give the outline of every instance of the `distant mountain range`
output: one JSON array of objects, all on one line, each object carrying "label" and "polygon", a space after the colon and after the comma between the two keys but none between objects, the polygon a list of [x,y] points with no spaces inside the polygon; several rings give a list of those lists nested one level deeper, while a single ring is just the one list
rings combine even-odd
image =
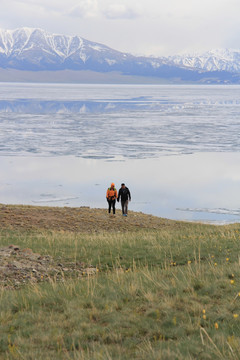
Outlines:
[{"label": "distant mountain range", "polygon": [[[213,50],[203,54],[181,56],[159,57],[138,57],[127,53],[123,53],[112,49],[104,45],[86,40],[78,36],[55,35],[38,28],[22,28],[14,30],[0,30],[0,81],[6,81],[8,76],[11,81],[15,80],[13,74],[19,74],[19,71],[31,72],[33,79],[36,72],[51,72],[51,76],[57,78],[61,72],[65,71],[66,75],[70,71],[78,72],[88,74],[103,74],[102,82],[104,77],[109,79],[109,73],[118,74],[122,77],[141,77],[147,79],[163,80],[166,82],[179,83],[183,82],[202,83],[240,83],[240,50]],[[45,73],[45,78],[49,77]],[[87,80],[87,75],[83,78]]]}]

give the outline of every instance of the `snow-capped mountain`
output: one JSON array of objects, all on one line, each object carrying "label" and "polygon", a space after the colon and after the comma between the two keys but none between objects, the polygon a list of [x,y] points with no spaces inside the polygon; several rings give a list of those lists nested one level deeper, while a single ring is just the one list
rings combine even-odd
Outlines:
[{"label": "snow-capped mountain", "polygon": [[174,56],[167,58],[171,61],[176,65],[184,66],[195,69],[201,69],[207,71],[225,71],[235,73],[240,73],[240,50],[228,49],[217,49],[206,52],[202,54],[185,55],[179,56]]},{"label": "snow-capped mountain", "polygon": [[71,36],[51,34],[41,29],[25,28],[13,30],[0,30],[0,67],[14,68],[24,70],[56,70],[69,69],[76,70],[89,69],[99,71],[122,70],[122,66],[127,71],[131,71],[131,66],[140,67],[148,67],[154,69],[160,67],[163,63],[163,59],[141,58],[114,50],[104,45],[86,40],[78,36]]},{"label": "snow-capped mountain", "polygon": [[0,61],[1,67],[5,66],[31,70],[51,69],[78,68],[90,61],[97,60],[99,63],[106,62],[106,64],[112,65],[118,61],[124,61],[128,59],[129,55],[113,50],[103,45],[88,41],[78,36],[70,36],[50,34],[42,29],[21,28],[16,30],[0,30]]},{"label": "snow-capped mountain", "polygon": [[86,40],[78,36],[71,36],[51,34],[41,29],[35,28],[21,28],[14,30],[0,30],[0,69],[14,69],[28,71],[84,70],[88,70],[105,74],[113,71],[125,75],[150,77],[168,79],[172,81],[211,82],[240,82],[240,50],[223,50],[211,51],[202,55],[162,57],[157,58],[151,57],[137,57],[127,53],[123,53],[112,49],[104,45]]}]

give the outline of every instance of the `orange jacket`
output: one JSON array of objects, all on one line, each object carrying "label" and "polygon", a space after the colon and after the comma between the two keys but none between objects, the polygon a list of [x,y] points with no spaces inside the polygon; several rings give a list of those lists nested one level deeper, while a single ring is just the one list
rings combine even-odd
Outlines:
[{"label": "orange jacket", "polygon": [[117,191],[115,187],[112,189],[113,188],[109,188],[107,189],[106,198],[109,200],[113,200],[117,199]]}]

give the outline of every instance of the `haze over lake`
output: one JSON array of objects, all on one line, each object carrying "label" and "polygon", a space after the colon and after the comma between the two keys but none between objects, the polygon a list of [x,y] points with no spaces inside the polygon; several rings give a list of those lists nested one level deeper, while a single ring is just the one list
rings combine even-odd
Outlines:
[{"label": "haze over lake", "polygon": [[2,172],[0,179],[0,198],[2,203],[19,203],[45,205],[106,207],[105,192],[112,180],[119,188],[122,181],[131,189],[133,201],[130,205],[130,210],[142,211],[167,218],[224,222],[240,221],[240,170],[239,166],[240,152],[239,128],[240,122],[240,86],[101,85],[31,84],[9,83],[1,83],[0,88],[0,159]]}]

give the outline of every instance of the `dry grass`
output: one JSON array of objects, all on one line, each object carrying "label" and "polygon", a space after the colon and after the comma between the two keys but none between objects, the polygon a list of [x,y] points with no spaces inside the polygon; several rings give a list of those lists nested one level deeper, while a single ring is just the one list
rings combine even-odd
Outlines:
[{"label": "dry grass", "polygon": [[[45,283],[24,285],[20,290],[9,291],[2,287],[0,291],[0,359],[48,360],[53,359],[99,360],[126,359],[152,360],[228,359],[235,360],[240,359],[240,267],[239,256],[240,224],[221,227],[164,220],[141,214],[141,229],[130,215],[126,222],[118,214],[115,219],[115,229],[122,224],[127,224],[123,231],[105,228],[105,221],[111,221],[104,210],[82,209],[85,213],[87,224],[83,225],[76,231],[51,228],[52,216],[48,222],[46,214],[52,211],[47,207],[45,215],[45,228],[30,230],[29,226],[18,228],[16,224],[1,229],[0,244],[6,245],[12,242],[23,247],[28,247],[42,254],[49,254],[56,260],[68,262],[81,261],[91,264],[99,269],[96,275],[79,278],[53,279]],[[92,230],[86,213],[97,215],[99,223],[102,215],[102,227],[96,231],[95,224]],[[21,211],[31,211],[31,207],[16,207],[15,212]],[[35,220],[40,209],[44,213],[44,208],[32,208]],[[53,213],[63,214],[66,209],[59,210],[54,208]],[[72,212],[78,214],[77,209]]]}]

